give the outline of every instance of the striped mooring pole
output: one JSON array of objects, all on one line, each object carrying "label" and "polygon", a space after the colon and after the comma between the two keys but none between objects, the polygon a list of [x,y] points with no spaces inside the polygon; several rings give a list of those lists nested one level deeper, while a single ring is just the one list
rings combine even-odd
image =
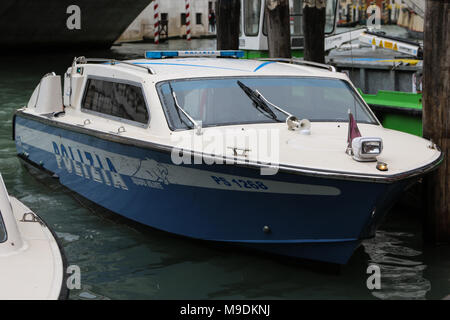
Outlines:
[{"label": "striped mooring pole", "polygon": [[189,42],[191,40],[191,36],[190,21],[190,0],[185,0],[186,18],[186,38]]},{"label": "striped mooring pole", "polygon": [[155,44],[159,44],[159,35],[160,37],[159,30],[160,21],[159,14],[159,1],[157,0],[153,0],[154,4],[154,42]]}]

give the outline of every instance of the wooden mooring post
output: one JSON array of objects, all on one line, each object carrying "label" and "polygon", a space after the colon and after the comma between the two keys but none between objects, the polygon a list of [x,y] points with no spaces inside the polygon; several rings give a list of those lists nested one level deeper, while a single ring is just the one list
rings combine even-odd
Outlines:
[{"label": "wooden mooring post", "polygon": [[291,58],[290,20],[289,5],[289,0],[265,0],[265,13],[267,30],[269,57],[274,58]]},{"label": "wooden mooring post", "polygon": [[304,0],[303,17],[304,50],[304,59],[310,61],[321,63],[325,63],[325,36],[324,32],[325,26],[325,14],[326,0]]},{"label": "wooden mooring post", "polygon": [[436,243],[450,242],[450,145],[449,137],[450,133],[450,4],[450,0],[426,0],[424,35],[424,57],[423,72],[424,76],[423,87],[423,136],[428,139],[432,139],[446,156],[439,169],[426,177],[424,190],[425,202],[424,237],[427,242]]},{"label": "wooden mooring post", "polygon": [[240,0],[219,0],[217,7],[217,50],[235,50],[239,49],[239,36],[240,14]]}]

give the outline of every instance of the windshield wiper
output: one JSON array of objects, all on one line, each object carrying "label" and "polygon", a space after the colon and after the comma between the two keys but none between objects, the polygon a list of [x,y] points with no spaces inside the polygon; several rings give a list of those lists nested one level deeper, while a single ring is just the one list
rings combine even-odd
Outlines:
[{"label": "windshield wiper", "polygon": [[[197,129],[197,134],[201,134],[202,124],[196,121],[179,105],[176,94],[172,87],[170,83],[169,82],[169,87],[171,91],[172,96],[174,101],[174,105],[176,106],[178,115],[181,121],[187,125],[190,129]],[[188,125],[182,118],[179,112],[180,110],[189,120],[194,126],[193,127]]]},{"label": "windshield wiper", "polygon": [[237,83],[251,99],[254,103],[256,108],[260,108],[271,115],[275,120],[280,121],[275,114],[269,107],[269,105],[287,116],[285,120],[289,130],[299,130],[303,126],[310,126],[304,122],[306,120],[299,121],[297,117],[291,114],[285,110],[274,104],[268,100],[256,89],[254,90],[248,87],[238,80]]},{"label": "windshield wiper", "polygon": [[273,119],[279,121],[277,116],[276,115],[262,98],[262,95],[256,90],[254,90],[248,87],[238,80],[237,83],[241,88],[253,102],[253,105],[260,111],[265,115],[268,116]]}]

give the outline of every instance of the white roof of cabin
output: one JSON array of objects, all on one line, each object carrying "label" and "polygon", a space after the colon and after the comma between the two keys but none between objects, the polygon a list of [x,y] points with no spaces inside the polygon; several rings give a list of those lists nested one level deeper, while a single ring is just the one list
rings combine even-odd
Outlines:
[{"label": "white roof of cabin", "polygon": [[[158,81],[173,79],[212,77],[243,76],[304,76],[323,77],[347,79],[345,74],[330,71],[322,68],[306,66],[270,61],[263,61],[244,59],[218,58],[168,58],[164,59],[148,59],[128,60],[127,62],[149,67],[156,73],[150,76]],[[119,68],[142,76],[145,71],[125,64],[116,64],[110,68]]]}]

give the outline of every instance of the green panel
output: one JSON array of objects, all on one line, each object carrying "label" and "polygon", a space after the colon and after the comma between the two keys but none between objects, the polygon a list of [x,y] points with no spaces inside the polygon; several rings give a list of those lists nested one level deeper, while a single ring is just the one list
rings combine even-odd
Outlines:
[{"label": "green panel", "polygon": [[[358,89],[367,104],[371,105],[399,108],[418,110],[422,110],[422,93],[413,93],[381,90],[376,94],[365,94],[359,89]],[[422,120],[420,116],[416,116],[404,114],[400,114],[397,112],[392,112],[388,107],[386,110],[382,112],[383,116],[382,125],[386,128],[397,130],[420,136],[422,136]]]},{"label": "green panel", "polygon": [[244,58],[247,59],[253,59],[264,58],[268,58],[268,52],[266,51],[249,50],[245,50],[244,53]]},{"label": "green panel", "polygon": [[382,125],[386,128],[397,130],[416,135],[422,137],[422,121],[420,117],[416,117],[404,115],[394,114],[385,114]]},{"label": "green panel", "polygon": [[[249,59],[268,58],[269,57],[268,52],[269,51],[255,50],[244,50],[244,57],[245,59]],[[298,58],[302,58],[303,56],[303,50],[292,50],[292,56]]]},{"label": "green panel", "polygon": [[422,93],[414,93],[394,91],[389,91],[381,90],[376,94],[365,94],[359,89],[358,89],[364,99],[367,103],[372,105],[387,106],[409,108],[421,110],[422,108]]},{"label": "green panel", "polygon": [[[376,94],[365,94],[359,89],[358,89],[367,104],[371,105],[391,107],[410,109],[421,110],[422,108],[422,93],[413,93],[381,90]],[[386,128],[397,130],[413,134],[418,136],[422,136],[422,120],[420,116],[404,115],[392,112],[387,107],[384,113],[382,124]]]},{"label": "green panel", "polygon": [[299,58],[303,58],[304,56],[304,51],[302,50],[292,50],[291,53],[293,57]]}]

